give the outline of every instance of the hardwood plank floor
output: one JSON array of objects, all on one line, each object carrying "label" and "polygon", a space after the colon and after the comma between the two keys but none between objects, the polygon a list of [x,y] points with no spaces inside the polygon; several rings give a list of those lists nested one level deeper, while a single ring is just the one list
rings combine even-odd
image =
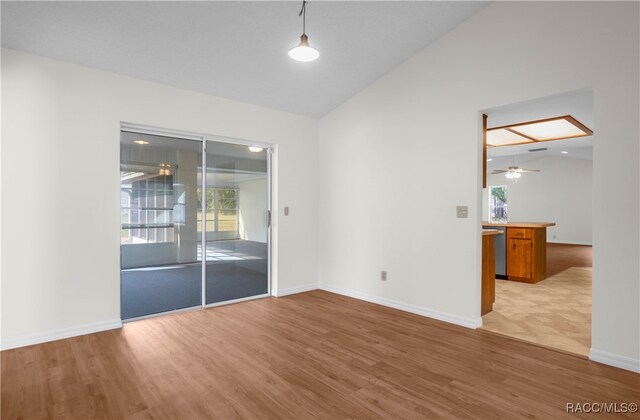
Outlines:
[{"label": "hardwood plank floor", "polygon": [[578,245],[554,243],[547,243],[547,251],[546,274],[547,278],[564,271],[572,267],[592,267],[592,247],[587,245]]},{"label": "hardwood plank floor", "polygon": [[567,402],[640,402],[640,375],[487,333],[463,328],[400,311],[322,291],[316,291],[280,298],[271,298],[128,323],[121,329],[2,352],[1,419],[62,417],[79,418],[187,419],[192,418],[275,418],[296,419],[319,418],[484,418],[488,419],[534,417],[541,418],[576,417],[565,413]]}]

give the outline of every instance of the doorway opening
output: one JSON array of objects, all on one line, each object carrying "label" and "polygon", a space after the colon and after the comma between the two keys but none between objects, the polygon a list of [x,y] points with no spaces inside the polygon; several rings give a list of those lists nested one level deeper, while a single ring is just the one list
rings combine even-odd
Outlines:
[{"label": "doorway opening", "polygon": [[194,309],[268,296],[270,292],[270,236],[271,149],[266,145],[250,147],[224,139],[178,134],[125,126],[121,132],[121,319],[129,321],[169,312]]},{"label": "doorway opening", "polygon": [[[483,261],[483,330],[511,337],[588,358],[591,345],[592,271],[592,218],[591,214],[593,152],[593,95],[590,88],[511,105],[485,110],[485,184],[483,190],[483,237],[491,234],[491,239],[483,239],[483,257],[487,247],[492,247],[491,267],[486,268]],[[491,268],[495,269],[494,288],[484,280],[484,276]]]}]

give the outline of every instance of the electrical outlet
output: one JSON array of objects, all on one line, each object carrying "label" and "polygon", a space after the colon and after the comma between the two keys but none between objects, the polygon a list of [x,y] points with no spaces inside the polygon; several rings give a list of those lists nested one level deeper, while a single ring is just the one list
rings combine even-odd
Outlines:
[{"label": "electrical outlet", "polygon": [[459,218],[468,218],[468,206],[456,206],[456,217]]},{"label": "electrical outlet", "polygon": [[381,281],[387,281],[387,271],[383,271],[385,270],[381,271]]}]

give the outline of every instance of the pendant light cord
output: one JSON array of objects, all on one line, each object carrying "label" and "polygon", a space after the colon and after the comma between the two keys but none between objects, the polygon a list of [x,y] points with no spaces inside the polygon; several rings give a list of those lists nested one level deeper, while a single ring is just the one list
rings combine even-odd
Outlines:
[{"label": "pendant light cord", "polygon": [[307,0],[303,0],[303,3],[302,8],[299,14],[299,16],[302,16],[303,18],[303,34],[306,34],[306,4],[308,3]]}]

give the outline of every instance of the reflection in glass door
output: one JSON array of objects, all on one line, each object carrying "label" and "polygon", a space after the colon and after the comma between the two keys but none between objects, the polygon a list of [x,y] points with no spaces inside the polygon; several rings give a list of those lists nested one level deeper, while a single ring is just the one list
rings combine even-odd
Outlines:
[{"label": "reflection in glass door", "polygon": [[198,136],[187,139],[132,131],[121,131],[121,319],[128,320],[181,309],[216,305],[240,299],[267,296],[269,292],[270,184],[270,155],[267,149],[209,140]]},{"label": "reflection in glass door", "polygon": [[200,161],[202,142],[198,141],[134,133],[122,131],[121,139],[121,318],[125,320],[179,309],[202,306],[202,265],[197,257],[199,221],[197,221],[198,183],[202,166]]},{"label": "reflection in glass door", "polygon": [[268,150],[234,144],[212,141],[206,141],[206,162],[205,193],[198,196],[205,200],[205,215],[198,213],[199,226],[204,226],[206,230],[205,234],[200,236],[199,257],[202,257],[203,248],[206,261],[206,295],[205,304],[210,305],[233,300],[269,294],[269,244],[269,157]]}]

